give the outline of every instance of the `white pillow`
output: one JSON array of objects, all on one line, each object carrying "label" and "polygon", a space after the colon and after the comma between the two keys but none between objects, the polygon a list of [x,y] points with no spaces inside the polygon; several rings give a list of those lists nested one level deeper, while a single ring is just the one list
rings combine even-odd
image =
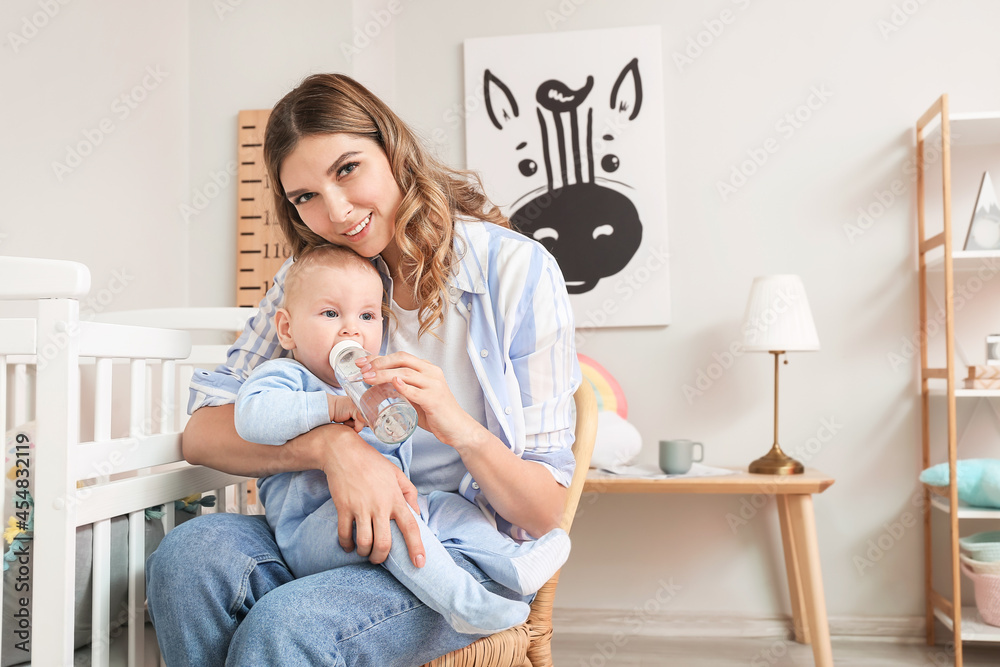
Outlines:
[{"label": "white pillow", "polygon": [[615,472],[619,467],[629,465],[635,461],[642,447],[642,438],[637,428],[614,411],[600,411],[598,415],[598,424],[594,450],[591,461],[591,467]]}]

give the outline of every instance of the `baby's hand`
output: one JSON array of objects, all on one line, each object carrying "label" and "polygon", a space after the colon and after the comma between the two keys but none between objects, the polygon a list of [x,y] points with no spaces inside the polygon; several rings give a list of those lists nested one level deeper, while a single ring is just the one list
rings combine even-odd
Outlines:
[{"label": "baby's hand", "polygon": [[336,396],[328,393],[329,416],[331,422],[344,424],[354,428],[355,432],[360,432],[367,425],[361,412],[354,404],[352,400],[346,396]]}]

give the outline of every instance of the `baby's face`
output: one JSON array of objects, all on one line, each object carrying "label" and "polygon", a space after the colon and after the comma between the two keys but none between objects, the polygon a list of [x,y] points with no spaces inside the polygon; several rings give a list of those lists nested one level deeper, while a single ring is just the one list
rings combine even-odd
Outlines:
[{"label": "baby's face", "polygon": [[383,319],[381,310],[383,289],[381,280],[376,273],[353,266],[331,268],[322,266],[309,268],[300,278],[295,292],[285,306],[289,314],[289,336],[292,340],[294,358],[327,384],[337,385],[329,360],[329,355],[333,347],[342,340],[354,340],[372,354],[378,354],[381,346]]}]

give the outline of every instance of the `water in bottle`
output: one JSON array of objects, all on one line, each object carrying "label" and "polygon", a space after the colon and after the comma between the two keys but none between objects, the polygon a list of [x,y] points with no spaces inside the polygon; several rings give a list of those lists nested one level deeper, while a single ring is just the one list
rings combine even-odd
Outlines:
[{"label": "water in bottle", "polygon": [[389,382],[373,386],[365,382],[355,360],[370,355],[363,347],[353,340],[344,340],[335,345],[330,354],[330,362],[339,383],[362,413],[378,439],[387,444],[395,444],[403,441],[415,431],[418,420],[416,410]]}]

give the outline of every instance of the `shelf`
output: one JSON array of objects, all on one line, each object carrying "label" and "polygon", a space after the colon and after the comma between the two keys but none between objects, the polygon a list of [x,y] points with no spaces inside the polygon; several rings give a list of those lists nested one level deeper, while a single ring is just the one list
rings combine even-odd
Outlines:
[{"label": "shelf", "polygon": [[[1000,519],[1000,509],[994,509],[974,507],[966,505],[960,501],[959,506],[958,515],[959,519]],[[931,502],[934,507],[946,513],[950,513],[950,499],[937,495],[932,492]]]},{"label": "shelf", "polygon": [[[939,203],[950,201],[952,193],[951,168],[957,163],[970,168],[983,156],[996,157],[1000,152],[1000,111],[977,113],[946,113],[951,132],[950,141],[942,146],[940,131],[943,111],[948,110],[948,95],[942,95],[918,118],[918,140],[927,142],[925,149],[937,151],[941,158],[929,159],[928,153],[916,165],[918,179],[924,179],[929,172],[940,176],[941,194],[930,217],[935,234],[925,238],[924,219],[918,222],[919,254],[927,271],[919,271],[920,296],[937,295],[929,287],[932,281],[939,292],[943,283],[952,284],[957,293],[960,285],[977,279],[983,281],[1000,271],[1000,249],[987,251],[966,251],[957,233],[966,229],[961,216],[953,221]],[[931,368],[918,368],[927,396],[948,397],[947,382],[951,382],[956,399],[1000,399],[1000,389],[964,389],[966,368],[957,362],[954,338],[948,335],[944,351],[946,363],[935,362]],[[954,641],[954,663],[962,664],[963,642],[987,642],[1000,645],[1000,628],[985,623],[973,604],[955,609],[961,620],[961,633],[956,633],[955,624],[938,605],[949,608],[951,604],[930,588],[926,594],[936,617],[949,631]],[[923,486],[931,491],[930,502],[922,507],[923,520],[930,522],[932,512],[941,511],[951,518],[1000,520],[1000,509],[970,507],[960,502],[954,507],[950,502],[950,488]],[[924,461],[931,458],[930,412],[946,412],[951,425],[947,438],[947,454],[953,459],[959,454],[955,428],[957,401],[923,401],[922,450]],[[930,527],[924,550],[924,572],[927,583],[934,579],[935,569],[946,569],[951,576],[958,579],[960,564],[956,558],[950,563],[934,563],[934,529]],[[922,306],[919,331],[928,332],[930,315]],[[948,321],[935,322],[945,327],[954,327],[955,312],[949,308]],[[918,209],[922,209],[927,199],[927,192],[918,187]],[[933,623],[926,627],[928,639],[935,633]],[[946,368],[950,364],[955,377],[950,377]],[[968,194],[966,188],[959,188],[963,198]]]},{"label": "shelf", "polygon": [[[961,612],[962,640],[972,642],[1000,642],[1000,627],[989,625],[984,622],[975,606],[963,606]],[[953,622],[943,611],[935,607],[934,614],[949,630],[954,631]]]},{"label": "shelf", "polygon": [[[952,146],[1000,144],[1000,112],[970,112],[968,113],[953,113],[949,115],[952,137]],[[940,123],[939,119],[935,119],[926,128],[925,137],[937,130]]]},{"label": "shelf", "polygon": [[[993,397],[1000,398],[1000,389],[956,389],[955,394],[956,398],[974,398]],[[929,395],[934,397],[947,396],[947,389],[944,387],[934,387],[929,389]]]},{"label": "shelf", "polygon": [[[973,272],[985,268],[996,268],[996,264],[1000,263],[1000,250],[990,250],[970,251],[961,250],[952,252],[954,272]],[[934,256],[927,259],[926,266],[928,271],[942,272],[944,268],[943,254],[939,250]]]}]

